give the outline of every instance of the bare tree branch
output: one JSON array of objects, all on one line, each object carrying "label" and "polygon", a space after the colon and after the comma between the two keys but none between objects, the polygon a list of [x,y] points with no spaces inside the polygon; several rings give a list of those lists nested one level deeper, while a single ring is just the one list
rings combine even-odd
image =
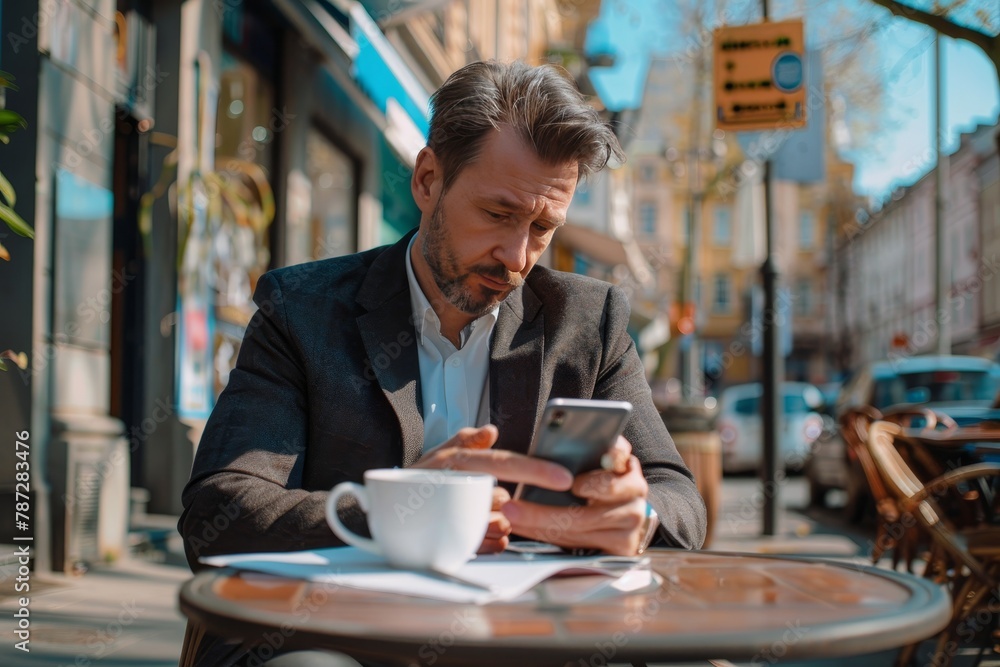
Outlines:
[{"label": "bare tree branch", "polygon": [[967,41],[981,48],[994,65],[1000,78],[1000,35],[991,35],[976,29],[960,25],[952,21],[945,16],[926,11],[895,0],[869,0],[887,9],[893,14],[925,25],[946,36]]}]

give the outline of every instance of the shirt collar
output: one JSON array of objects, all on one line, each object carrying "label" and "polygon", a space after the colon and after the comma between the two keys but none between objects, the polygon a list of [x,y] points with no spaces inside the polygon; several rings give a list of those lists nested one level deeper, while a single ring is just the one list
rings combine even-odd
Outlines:
[{"label": "shirt collar", "polygon": [[[430,331],[441,337],[440,320],[420,286],[413,270],[411,257],[412,247],[419,236],[419,232],[410,239],[405,256],[407,277],[410,289],[412,314],[412,319],[418,337],[422,341],[426,331]],[[479,318],[473,321],[463,329],[460,335],[460,341],[463,345],[472,331],[482,324],[490,328],[497,322],[500,304],[496,306]]]}]

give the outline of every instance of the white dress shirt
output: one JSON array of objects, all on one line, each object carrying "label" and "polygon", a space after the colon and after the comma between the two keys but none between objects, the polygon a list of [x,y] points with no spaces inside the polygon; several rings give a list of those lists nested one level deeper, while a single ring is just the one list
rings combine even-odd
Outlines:
[{"label": "white dress shirt", "polygon": [[499,312],[499,305],[464,328],[460,334],[460,345],[457,349],[441,332],[440,321],[414,275],[410,254],[419,233],[411,239],[406,255],[406,270],[410,288],[414,327],[417,338],[424,427],[424,452],[443,443],[465,427],[489,424],[489,402],[488,381],[490,342]]}]

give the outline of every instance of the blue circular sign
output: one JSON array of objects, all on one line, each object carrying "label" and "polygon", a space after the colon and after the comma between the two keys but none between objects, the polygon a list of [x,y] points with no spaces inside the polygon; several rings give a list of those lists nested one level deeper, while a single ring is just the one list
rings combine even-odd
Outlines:
[{"label": "blue circular sign", "polygon": [[783,52],[774,59],[772,66],[772,78],[775,89],[787,93],[796,91],[802,86],[804,69],[802,58],[799,54],[792,52]]}]

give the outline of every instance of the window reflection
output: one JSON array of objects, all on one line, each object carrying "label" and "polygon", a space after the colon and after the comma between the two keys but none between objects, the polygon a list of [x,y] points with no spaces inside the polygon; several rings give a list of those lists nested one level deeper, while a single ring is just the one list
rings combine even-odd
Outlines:
[{"label": "window reflection", "polygon": [[255,68],[227,50],[222,55],[219,93],[216,144],[216,161],[234,158],[254,162],[270,173],[274,134],[284,129],[285,121],[275,107],[273,86],[259,74]]},{"label": "window reflection", "polygon": [[316,129],[312,128],[309,132],[306,169],[311,188],[311,211],[309,229],[312,259],[322,259],[354,252],[356,243],[355,237],[356,201],[355,165],[351,159]]},{"label": "window reflection", "polygon": [[[284,121],[275,106],[275,93],[271,83],[258,69],[227,48],[221,57],[216,123],[215,170],[230,187],[230,194],[252,207],[260,207],[260,190],[241,163],[257,164],[271,185],[273,151],[276,134],[284,129]],[[217,321],[214,338],[214,388],[217,397],[228,382],[246,327],[256,308],[252,300],[253,291],[259,278],[268,268],[270,261],[269,231],[249,218],[221,225],[213,233],[212,239],[215,262],[215,314]]]}]

